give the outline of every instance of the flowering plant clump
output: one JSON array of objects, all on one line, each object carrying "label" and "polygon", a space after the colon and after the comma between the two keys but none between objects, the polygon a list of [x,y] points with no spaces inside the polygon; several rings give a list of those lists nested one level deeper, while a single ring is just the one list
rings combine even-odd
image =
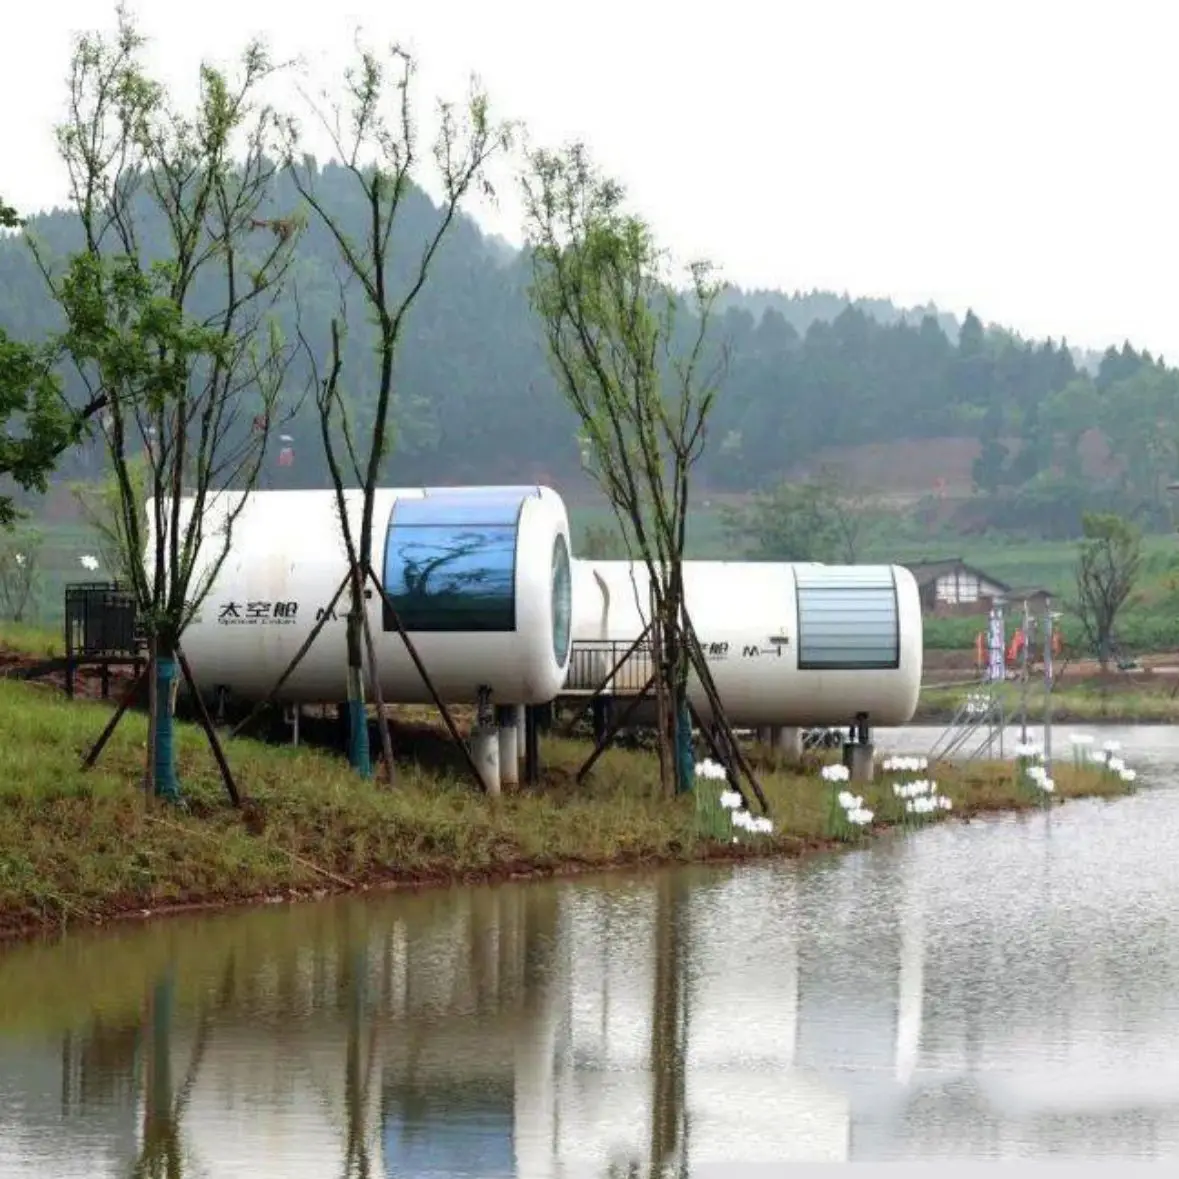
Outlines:
[{"label": "flowering plant clump", "polygon": [[1050,797],[1055,791],[1055,782],[1044,765],[1037,763],[1028,766],[1025,771],[1025,777],[1026,783],[1039,792],[1044,802],[1048,802]]},{"label": "flowering plant clump", "polygon": [[708,758],[696,765],[696,809],[698,830],[708,838],[739,842],[738,831],[744,836],[772,835],[774,829],[772,820],[766,816],[755,816],[745,809],[741,794],[735,790],[728,789],[728,776],[724,767]]},{"label": "flowering plant clump", "polygon": [[1129,767],[1120,753],[1122,747],[1121,742],[1114,740],[1105,741],[1100,749],[1094,748],[1094,739],[1090,734],[1077,733],[1069,737],[1074,749],[1074,763],[1079,767],[1100,767],[1103,772],[1126,783],[1133,783],[1137,776],[1136,771]]},{"label": "flowering plant clump", "polygon": [[1016,768],[1016,783],[1028,791],[1040,801],[1047,802],[1055,790],[1055,783],[1044,764],[1044,752],[1034,741],[1018,742],[1014,749]]},{"label": "flowering plant clump", "polygon": [[1125,761],[1120,755],[1121,743],[1115,740],[1109,740],[1104,743],[1102,750],[1093,752],[1092,761],[1103,765],[1106,772],[1111,776],[1115,776],[1125,783],[1133,783],[1136,779],[1136,771],[1129,767]]},{"label": "flowering plant clump", "polygon": [[718,841],[726,841],[731,838],[731,822],[729,809],[721,803],[721,798],[730,793],[727,789],[727,774],[722,766],[708,758],[695,765],[695,784],[696,823],[698,832],[705,838]]},{"label": "flowering plant clump", "polygon": [[884,760],[881,764],[881,769],[886,773],[915,773],[925,771],[928,767],[928,758],[916,756],[892,756]]},{"label": "flowering plant clump", "polygon": [[[829,833],[832,838],[846,839],[853,838],[870,826],[875,817],[874,812],[865,806],[864,798],[845,790],[833,790],[828,820]],[[843,764],[828,764],[821,769],[821,778],[833,787],[850,781],[850,771]]]},{"label": "flowering plant clump", "polygon": [[894,796],[903,807],[901,817],[906,826],[925,822],[933,816],[951,811],[953,806],[951,798],[938,793],[936,781],[929,779],[919,779],[902,783],[893,783],[892,790]]},{"label": "flowering plant clump", "polygon": [[964,711],[967,716],[979,716],[984,715],[992,709],[993,703],[990,694],[984,692],[968,694],[964,702]]}]

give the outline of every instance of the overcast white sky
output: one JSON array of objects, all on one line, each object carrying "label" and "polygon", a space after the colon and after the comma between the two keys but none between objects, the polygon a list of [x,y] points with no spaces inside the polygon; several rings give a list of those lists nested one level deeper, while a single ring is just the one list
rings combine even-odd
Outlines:
[{"label": "overcast white sky", "polygon": [[[1054,335],[1092,348],[1129,338],[1179,361],[1179,243],[1176,144],[1179,133],[1179,72],[1173,68],[1179,5],[1157,0],[737,0],[698,6],[661,0],[600,0],[577,6],[555,0],[356,0],[306,4],[287,0],[140,0],[132,6],[151,37],[158,69],[170,82],[190,88],[201,56],[225,62],[251,33],[265,33],[281,55],[304,55],[327,76],[350,50],[358,24],[370,38],[407,40],[421,57],[420,98],[461,94],[469,71],[478,71],[502,114],[527,121],[534,142],[583,138],[678,254],[711,256],[729,279],[745,286],[833,289],[976,312],[1032,336]],[[72,31],[111,25],[114,7],[103,0],[51,0],[4,7],[0,36],[0,192],[25,212],[63,200],[65,190],[50,131],[60,113]],[[497,232],[518,240],[519,206],[508,198],[476,215]]]}]

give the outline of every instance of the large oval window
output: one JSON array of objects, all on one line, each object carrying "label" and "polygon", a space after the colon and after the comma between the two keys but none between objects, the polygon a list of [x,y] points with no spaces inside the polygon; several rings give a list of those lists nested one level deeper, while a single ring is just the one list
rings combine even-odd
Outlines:
[{"label": "large oval window", "polygon": [[570,562],[566,540],[562,534],[558,534],[554,542],[552,561],[552,630],[554,654],[559,667],[563,669],[567,662],[570,639],[572,600]]}]

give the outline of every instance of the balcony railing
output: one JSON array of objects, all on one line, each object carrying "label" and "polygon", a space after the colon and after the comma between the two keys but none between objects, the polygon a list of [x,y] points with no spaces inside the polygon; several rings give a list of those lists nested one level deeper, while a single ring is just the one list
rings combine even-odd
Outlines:
[{"label": "balcony railing", "polygon": [[652,672],[650,642],[645,640],[636,646],[633,641],[583,640],[572,643],[569,667],[564,688],[564,692],[588,695],[600,690],[606,695],[636,695],[642,691]]}]

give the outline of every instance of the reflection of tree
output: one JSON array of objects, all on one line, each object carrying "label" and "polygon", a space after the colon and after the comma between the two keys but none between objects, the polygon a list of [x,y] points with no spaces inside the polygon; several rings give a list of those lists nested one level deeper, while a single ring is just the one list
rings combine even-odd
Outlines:
[{"label": "reflection of tree", "polygon": [[682,885],[668,873],[659,876],[655,939],[655,977],[653,995],[651,1066],[653,1077],[650,1171],[652,1177],[660,1175],[674,1157],[685,1112],[685,1046],[681,1031],[681,1015],[685,958],[683,944]]},{"label": "reflection of tree", "polygon": [[[489,546],[489,541],[500,541],[499,530],[491,531],[457,533],[454,544],[446,546],[438,556],[425,560],[419,560],[407,555],[416,549],[433,550],[439,546],[411,542],[403,545],[400,550],[403,567],[403,578],[406,597],[427,597],[434,589],[427,584],[430,577],[439,570],[469,557]],[[466,592],[485,583],[496,572],[485,567],[474,567],[468,570],[451,572],[451,592]]]},{"label": "reflection of tree", "polygon": [[[686,1174],[686,1003],[685,966],[688,960],[683,905],[683,882],[663,873],[658,881],[655,929],[655,972],[653,995],[650,1065],[652,1085],[650,1140],[647,1179],[655,1179],[670,1173],[679,1153],[678,1173]],[[640,1179],[643,1167],[638,1159],[631,1159],[624,1163],[613,1163],[607,1169],[604,1179]]]},{"label": "reflection of tree", "polygon": [[175,977],[173,968],[169,968],[153,987],[148,1006],[150,1018],[149,1049],[144,1087],[143,1146],[131,1172],[132,1179],[183,1179],[183,1167],[180,1131],[184,1114],[208,1043],[210,1023],[207,1007],[203,1009],[199,1021],[190,1065],[179,1090],[174,1092],[171,1063],[171,1038],[174,1010]]},{"label": "reflection of tree", "polygon": [[377,1046],[378,1022],[374,1019],[370,1021],[367,1048],[362,1048],[361,1042],[364,1018],[367,954],[363,945],[357,945],[349,952],[345,969],[347,994],[347,1039],[345,1073],[346,1140],[343,1179],[369,1179],[371,1172],[367,1124],[372,1075]]}]

